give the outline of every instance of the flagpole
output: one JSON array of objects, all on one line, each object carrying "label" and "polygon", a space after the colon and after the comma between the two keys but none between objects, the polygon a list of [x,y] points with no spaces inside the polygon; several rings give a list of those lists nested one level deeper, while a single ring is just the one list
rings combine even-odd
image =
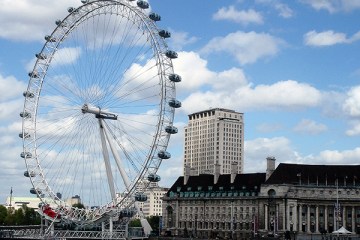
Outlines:
[{"label": "flagpole", "polygon": [[10,204],[9,205],[11,209],[12,206],[12,195],[13,191],[11,186],[10,197]]}]

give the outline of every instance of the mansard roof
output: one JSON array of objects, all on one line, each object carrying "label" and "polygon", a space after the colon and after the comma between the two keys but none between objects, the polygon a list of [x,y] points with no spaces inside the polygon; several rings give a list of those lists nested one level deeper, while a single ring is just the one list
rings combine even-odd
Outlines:
[{"label": "mansard roof", "polygon": [[246,174],[237,174],[235,178],[234,183],[231,183],[231,174],[220,175],[218,180],[216,184],[214,184],[214,175],[210,174],[201,174],[197,176],[190,176],[186,184],[184,184],[184,176],[180,176],[176,181],[171,187],[168,192],[176,192],[199,191],[209,191],[209,186],[212,191],[244,191],[259,192],[260,188],[260,185],[264,183],[266,175],[265,173],[250,173]]},{"label": "mansard roof", "polygon": [[280,163],[273,173],[266,182],[266,184],[275,184],[316,185],[336,185],[336,180],[338,180],[338,185],[341,186],[359,185],[360,181],[360,165],[314,165],[294,164]]}]

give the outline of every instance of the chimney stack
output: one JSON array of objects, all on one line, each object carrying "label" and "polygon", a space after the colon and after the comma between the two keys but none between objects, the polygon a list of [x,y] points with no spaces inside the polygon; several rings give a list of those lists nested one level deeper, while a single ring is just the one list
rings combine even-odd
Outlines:
[{"label": "chimney stack", "polygon": [[266,180],[271,176],[275,169],[275,161],[276,161],[275,157],[270,157],[270,156],[266,158],[267,162],[266,176]]},{"label": "chimney stack", "polygon": [[184,185],[186,185],[188,181],[190,174],[190,172],[191,170],[189,165],[185,165],[184,176]]},{"label": "chimney stack", "polygon": [[233,184],[236,176],[237,174],[237,164],[236,162],[232,162],[231,167],[231,184]]},{"label": "chimney stack", "polygon": [[216,184],[218,180],[220,175],[220,170],[221,166],[217,161],[216,164],[214,166],[215,169],[214,174],[214,184]]}]

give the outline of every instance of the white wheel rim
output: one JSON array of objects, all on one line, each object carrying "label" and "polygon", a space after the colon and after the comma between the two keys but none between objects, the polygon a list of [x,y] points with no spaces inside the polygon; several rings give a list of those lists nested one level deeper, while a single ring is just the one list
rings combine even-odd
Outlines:
[{"label": "white wheel rim", "polygon": [[[138,184],[150,174],[155,174],[161,163],[161,159],[156,155],[160,151],[165,151],[169,140],[169,135],[164,128],[173,124],[174,109],[168,105],[168,101],[175,98],[175,85],[168,77],[173,73],[172,61],[165,55],[167,47],[164,41],[158,34],[159,30],[143,10],[124,1],[92,1],[77,8],[61,21],[47,40],[37,60],[30,78],[26,96],[23,112],[31,114],[23,119],[23,136],[30,136],[23,139],[23,152],[32,154],[24,159],[34,188],[43,200],[49,197],[55,200],[59,207],[65,207],[61,214],[70,216],[65,199],[78,194],[86,207],[96,206],[100,208],[93,210],[72,209],[71,218],[80,221],[90,221],[98,214],[104,214],[108,208],[117,205],[120,209],[128,207],[133,201],[133,195],[142,186]],[[118,120],[103,118],[104,127],[112,138],[120,155],[130,182],[127,187],[116,168],[112,168],[113,182],[117,193],[121,193],[122,197],[112,200],[107,184],[109,179],[105,172],[101,148],[98,119],[93,114],[81,112],[84,103],[102,111],[114,113]],[[62,193],[62,199],[58,199],[56,192]]]}]

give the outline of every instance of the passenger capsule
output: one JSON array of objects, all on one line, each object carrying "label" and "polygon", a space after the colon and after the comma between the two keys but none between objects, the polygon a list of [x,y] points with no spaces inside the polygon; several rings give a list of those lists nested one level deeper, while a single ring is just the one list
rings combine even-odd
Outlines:
[{"label": "passenger capsule", "polygon": [[24,91],[23,94],[24,97],[29,98],[33,98],[34,96],[34,94],[28,91]]},{"label": "passenger capsule", "polygon": [[142,202],[148,201],[147,200],[147,196],[143,193],[136,193],[135,196],[135,201]]},{"label": "passenger capsule", "polygon": [[35,177],[35,173],[33,172],[29,173],[28,171],[25,171],[24,174],[25,177]]},{"label": "passenger capsule", "polygon": [[35,54],[36,58],[41,59],[39,60],[43,60],[46,59],[46,55],[43,53],[38,53],[40,54]]},{"label": "passenger capsule", "polygon": [[161,159],[168,159],[172,156],[171,155],[169,152],[165,151],[161,150],[163,151],[159,151],[158,153],[158,157]]},{"label": "passenger capsule", "polygon": [[149,174],[147,178],[149,180],[147,181],[154,182],[158,182],[162,179],[161,178],[159,175],[155,174]]},{"label": "passenger capsule", "polygon": [[136,210],[134,209],[122,209],[120,212],[120,218],[126,217],[129,218],[133,217],[136,213]]},{"label": "passenger capsule", "polygon": [[33,72],[28,73],[28,76],[32,78],[39,78],[39,74],[35,71],[31,71]]},{"label": "passenger capsule", "polygon": [[26,112],[21,112],[20,115],[20,117],[25,118],[30,118],[31,116],[31,114],[30,113],[25,111]]},{"label": "passenger capsule", "polygon": [[51,35],[46,35],[45,38],[46,41],[51,42],[56,42],[56,39],[55,38],[50,36]]},{"label": "passenger capsule", "polygon": [[178,56],[178,55],[175,51],[169,50],[167,50],[165,54],[168,58],[173,59],[177,58]]},{"label": "passenger capsule", "polygon": [[64,27],[65,25],[66,27],[66,23],[61,20],[56,20],[55,24],[58,26]]},{"label": "passenger capsule", "polygon": [[31,158],[32,156],[33,155],[29,152],[23,152],[19,155],[23,158]]},{"label": "passenger capsule", "polygon": [[139,6],[141,9],[145,9],[149,8],[149,3],[145,1],[141,0],[137,1],[138,8]]},{"label": "passenger capsule", "polygon": [[89,2],[89,0],[81,0],[82,3],[85,4]]},{"label": "passenger capsule", "polygon": [[19,133],[19,137],[25,139],[26,139],[30,138],[30,134],[28,133]]},{"label": "passenger capsule", "polygon": [[38,188],[37,191],[35,188],[31,188],[30,191],[30,193],[35,194],[41,194],[41,192]]},{"label": "passenger capsule", "polygon": [[169,31],[165,30],[160,30],[159,32],[159,36],[163,37],[164,38],[170,38],[171,37],[171,33]]},{"label": "passenger capsule", "polygon": [[175,82],[181,82],[182,79],[180,75],[176,74],[173,74],[169,75],[169,80]]},{"label": "passenger capsule", "polygon": [[75,9],[77,8],[71,7],[70,7],[66,10],[70,13],[71,13],[77,10]]},{"label": "passenger capsule", "polygon": [[181,102],[175,99],[173,99],[169,100],[169,103],[168,103],[170,107],[176,108],[180,108],[181,106]]},{"label": "passenger capsule", "polygon": [[161,16],[159,14],[155,13],[150,13],[149,16],[150,19],[154,21],[160,21],[161,20]]},{"label": "passenger capsule", "polygon": [[167,126],[166,128],[165,126],[165,131],[170,134],[175,134],[179,131],[178,130],[175,126]]}]

